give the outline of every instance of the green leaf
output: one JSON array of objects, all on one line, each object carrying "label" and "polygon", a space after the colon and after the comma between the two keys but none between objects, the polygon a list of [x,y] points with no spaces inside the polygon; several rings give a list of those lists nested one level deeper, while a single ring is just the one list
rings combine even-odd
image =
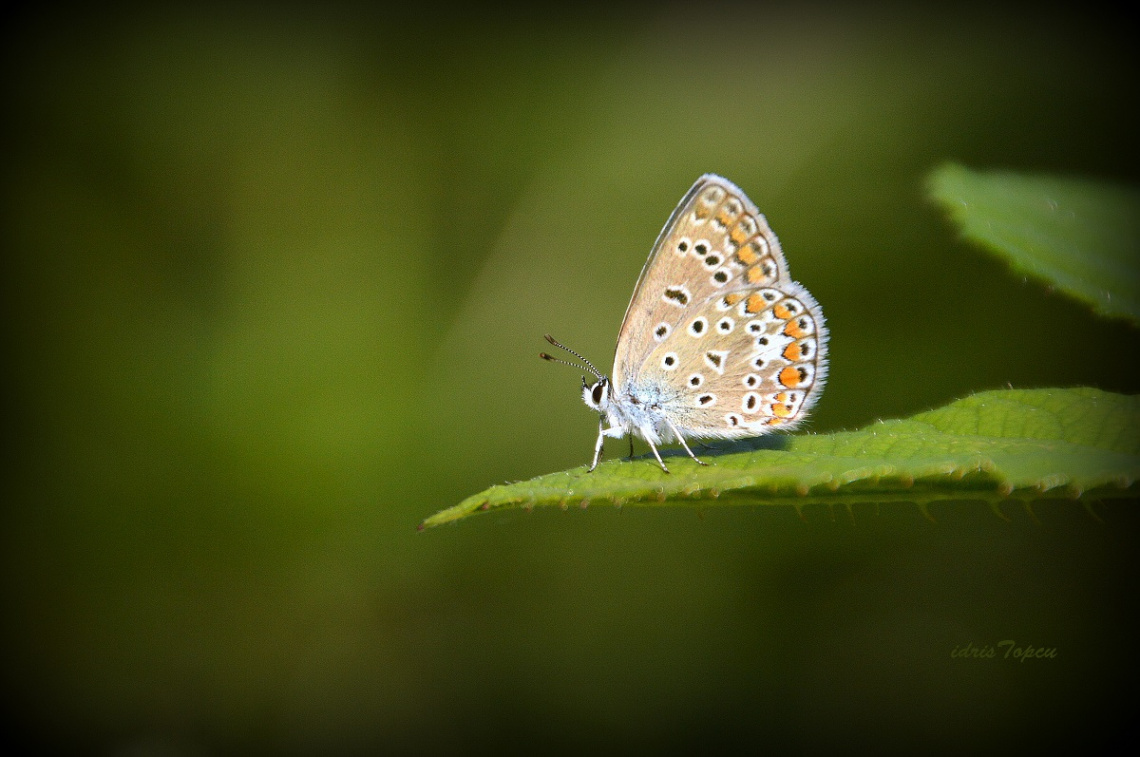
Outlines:
[{"label": "green leaf", "polygon": [[861,430],[823,435],[779,436],[750,441],[745,451],[721,450],[703,455],[710,466],[698,466],[681,453],[670,458],[671,475],[663,473],[651,457],[605,462],[592,474],[584,466],[512,484],[495,486],[427,519],[421,526],[435,526],[484,511],[554,505],[583,506],[593,503],[656,505],[786,505],[914,502],[924,509],[931,502],[947,500],[984,500],[996,508],[1004,500],[1030,501],[1051,498],[1084,499],[1140,496],[1140,397],[1084,388],[985,391],[908,419],[877,422]]},{"label": "green leaf", "polygon": [[934,170],[928,179],[929,194],[949,212],[964,237],[1006,258],[1016,272],[1034,277],[1089,305],[1102,316],[1126,319],[1140,326],[1140,191],[1088,181],[1041,175],[1026,175],[1004,172],[976,172],[951,163]]}]

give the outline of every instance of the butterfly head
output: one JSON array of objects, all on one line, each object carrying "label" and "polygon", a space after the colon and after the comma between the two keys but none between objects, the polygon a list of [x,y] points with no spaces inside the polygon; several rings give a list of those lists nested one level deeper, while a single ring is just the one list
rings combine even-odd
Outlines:
[{"label": "butterfly head", "polygon": [[560,363],[587,370],[595,376],[597,380],[589,384],[586,377],[582,376],[582,394],[584,402],[587,406],[603,415],[607,413],[611,399],[611,386],[609,378],[600,373],[591,362],[576,352],[562,345],[549,335],[545,335],[545,339],[551,344],[568,352],[579,359],[585,365],[580,365],[553,357],[546,353],[540,353],[540,357],[548,361]]},{"label": "butterfly head", "polygon": [[607,376],[602,376],[592,384],[588,384],[585,377],[582,378],[582,389],[583,399],[586,405],[601,414],[607,413],[610,400],[610,382]]}]

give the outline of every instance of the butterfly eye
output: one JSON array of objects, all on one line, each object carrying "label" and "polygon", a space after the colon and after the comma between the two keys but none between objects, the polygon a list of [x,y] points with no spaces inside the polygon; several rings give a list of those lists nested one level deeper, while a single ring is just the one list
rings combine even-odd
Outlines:
[{"label": "butterfly eye", "polygon": [[599,382],[594,385],[592,392],[592,398],[595,404],[599,404],[601,403],[605,387],[603,386],[602,382]]}]

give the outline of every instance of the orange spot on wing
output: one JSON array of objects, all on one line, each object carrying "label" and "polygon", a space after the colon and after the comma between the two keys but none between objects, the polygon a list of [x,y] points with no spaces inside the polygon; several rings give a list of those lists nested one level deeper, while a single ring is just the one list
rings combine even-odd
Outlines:
[{"label": "orange spot on wing", "polygon": [[743,299],[744,295],[737,293],[725,295],[724,301],[727,305],[731,306],[735,305]]},{"label": "orange spot on wing", "polygon": [[738,247],[744,244],[744,243],[750,237],[743,228],[741,224],[737,224],[730,232],[730,238],[734,244]]},{"label": "orange spot on wing", "polygon": [[786,320],[792,316],[792,312],[782,303],[779,303],[772,309],[775,316],[783,320]]},{"label": "orange spot on wing", "polygon": [[761,283],[767,277],[761,266],[757,265],[752,267],[747,271],[746,278],[748,282],[755,285]]},{"label": "orange spot on wing", "polygon": [[760,257],[752,244],[739,249],[737,253],[737,258],[745,265],[752,265],[759,261]]},{"label": "orange spot on wing", "polygon": [[760,312],[764,307],[764,302],[761,296],[756,293],[754,293],[750,295],[749,294],[746,305],[746,312],[753,314]]},{"label": "orange spot on wing", "polygon": [[778,425],[784,422],[780,417],[771,417],[766,422],[767,425]]},{"label": "orange spot on wing", "polygon": [[788,405],[777,403],[771,406],[773,415],[780,419],[784,419],[790,417],[792,414],[792,410]]},{"label": "orange spot on wing", "polygon": [[783,331],[785,335],[790,336],[796,339],[799,339],[807,335],[800,327],[798,321],[792,320],[788,322]]},{"label": "orange spot on wing", "polygon": [[713,210],[703,203],[698,203],[693,212],[696,219],[699,220],[705,220],[709,218]]},{"label": "orange spot on wing", "polygon": [[786,347],[783,353],[783,357],[793,362],[798,361],[802,358],[802,351],[800,345],[794,341]]},{"label": "orange spot on wing", "polygon": [[783,403],[787,403],[787,392],[781,392],[776,395],[777,402]]},{"label": "orange spot on wing", "polygon": [[722,207],[717,215],[717,220],[726,227],[735,220],[735,216],[729,213],[725,207]]},{"label": "orange spot on wing", "polygon": [[781,370],[778,379],[781,384],[786,387],[793,387],[799,384],[801,377],[798,369],[792,366],[787,366]]}]

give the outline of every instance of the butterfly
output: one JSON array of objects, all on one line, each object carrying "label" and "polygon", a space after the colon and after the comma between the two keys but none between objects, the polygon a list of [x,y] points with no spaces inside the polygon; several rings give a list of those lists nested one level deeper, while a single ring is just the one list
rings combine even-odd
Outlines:
[{"label": "butterfly", "polygon": [[599,429],[590,471],[598,467],[605,437],[622,438],[634,434],[647,442],[661,468],[668,473],[657,446],[676,440],[697,463],[704,465],[691,450],[685,438],[730,439],[752,437],[797,426],[816,402],[826,382],[828,333],[820,307],[807,289],[791,279],[777,238],[758,209],[738,187],[718,175],[702,175],[676,207],[658,237],[637,282],[618,335],[612,377],[601,374],[591,362],[546,334],[546,341],[578,358],[586,367],[540,353],[541,358],[590,371],[597,380],[581,379],[584,404],[599,414]]}]

